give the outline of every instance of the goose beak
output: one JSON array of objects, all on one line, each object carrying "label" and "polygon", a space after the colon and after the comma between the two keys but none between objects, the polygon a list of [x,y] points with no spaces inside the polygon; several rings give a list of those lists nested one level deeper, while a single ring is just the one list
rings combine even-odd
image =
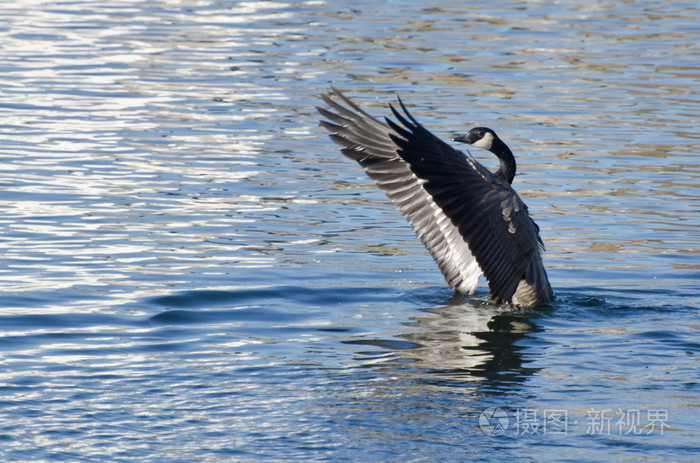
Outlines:
[{"label": "goose beak", "polygon": [[471,144],[468,134],[463,134],[465,135],[460,135],[453,138],[451,140],[455,142],[459,142],[464,143]]}]

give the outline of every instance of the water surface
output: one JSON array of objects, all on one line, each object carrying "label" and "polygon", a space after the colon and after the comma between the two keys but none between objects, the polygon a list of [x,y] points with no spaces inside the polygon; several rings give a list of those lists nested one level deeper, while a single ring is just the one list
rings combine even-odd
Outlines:
[{"label": "water surface", "polygon": [[[698,25],[700,10],[694,2],[492,2],[487,5],[432,2],[225,2],[185,1],[22,1],[0,5],[0,253],[0,456],[7,461],[501,461],[512,457],[530,461],[695,461],[700,437],[698,371],[700,316],[700,209]],[[488,304],[484,285],[472,299],[454,295],[406,223],[354,163],[344,158],[318,125],[319,95],[334,84],[381,117],[400,94],[416,117],[445,140],[477,124],[495,128],[517,155],[519,171],[514,184],[541,228],[547,248],[545,262],[558,301],[542,310],[512,312]],[[494,159],[473,151],[490,168]]]}]

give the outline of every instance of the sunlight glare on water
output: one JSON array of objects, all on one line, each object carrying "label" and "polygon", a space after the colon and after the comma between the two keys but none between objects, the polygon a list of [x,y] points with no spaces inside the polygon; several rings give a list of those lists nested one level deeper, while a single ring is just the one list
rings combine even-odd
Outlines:
[{"label": "sunlight glare on water", "polygon": [[[699,8],[693,2],[497,2],[481,5],[424,1],[395,2],[23,1],[0,4],[0,227],[0,456],[3,461],[431,461],[571,461],[696,460],[700,431],[697,371],[700,294],[700,164],[698,160]],[[444,141],[477,125],[492,126],[514,151],[519,171],[513,184],[539,225],[547,248],[544,261],[558,300],[536,312],[493,308],[483,284],[472,298],[452,294],[429,255],[385,197],[318,127],[320,96],[332,86],[340,88],[374,116],[383,117],[399,94],[417,119]],[[475,158],[495,170],[493,156],[472,148]]]}]

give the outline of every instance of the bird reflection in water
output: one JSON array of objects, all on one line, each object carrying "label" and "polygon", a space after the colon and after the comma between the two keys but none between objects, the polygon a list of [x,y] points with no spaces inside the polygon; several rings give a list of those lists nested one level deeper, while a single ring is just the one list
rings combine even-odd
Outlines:
[{"label": "bird reflection in water", "polygon": [[388,368],[399,377],[423,380],[431,384],[473,386],[484,392],[491,391],[497,393],[509,390],[537,371],[534,367],[526,366],[528,362],[523,359],[527,347],[518,343],[541,329],[533,319],[542,315],[541,311],[521,311],[505,310],[494,307],[490,301],[474,299],[466,301],[464,295],[454,294],[446,300],[423,309],[422,313],[406,324],[412,329],[394,339],[367,338],[344,341],[348,344],[372,346],[380,349],[358,351],[359,360],[364,359],[378,367]]}]

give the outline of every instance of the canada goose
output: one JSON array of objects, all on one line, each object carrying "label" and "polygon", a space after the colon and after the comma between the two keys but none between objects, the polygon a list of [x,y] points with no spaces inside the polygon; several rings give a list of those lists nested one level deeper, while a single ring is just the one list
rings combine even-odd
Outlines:
[{"label": "canada goose", "polygon": [[453,148],[439,139],[415,120],[399,98],[402,114],[391,105],[389,106],[397,122],[385,117],[384,123],[372,117],[334,87],[323,99],[330,109],[316,108],[328,121],[320,122],[330,133],[330,138],[342,147],[342,154],[358,162],[404,216],[436,262],[450,287],[458,292],[472,294],[483,272],[488,282],[490,298],[498,305],[528,307],[553,301],[553,293],[539,252],[544,249],[538,227],[528,214],[526,206],[510,185],[515,175],[516,165],[512,152],[493,130],[483,127],[472,128],[467,134],[452,139],[491,151],[500,161],[500,168],[493,174],[471,156]]}]

